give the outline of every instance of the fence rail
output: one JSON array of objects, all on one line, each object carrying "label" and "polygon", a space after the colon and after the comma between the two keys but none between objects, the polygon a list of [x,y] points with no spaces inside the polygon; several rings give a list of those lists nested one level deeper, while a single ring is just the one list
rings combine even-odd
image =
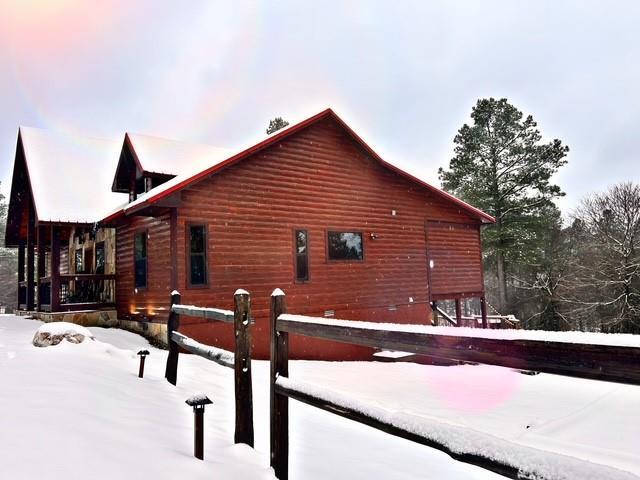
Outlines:
[{"label": "fence rail", "polygon": [[[420,327],[407,328],[401,325],[388,326],[366,322],[325,319],[287,314],[284,292],[278,289],[272,294],[270,331],[271,335],[270,407],[271,434],[270,439],[271,465],[280,480],[288,479],[288,454],[289,448],[288,425],[288,399],[291,398],[391,434],[444,451],[454,459],[481,467],[514,479],[527,475],[531,478],[549,479],[556,478],[543,461],[533,467],[535,471],[522,471],[511,455],[494,456],[453,448],[441,439],[430,438],[428,434],[420,434],[357,409],[348,401],[339,401],[320,394],[311,394],[288,380],[289,333],[322,339],[377,348],[397,350],[457,360],[474,362],[581,378],[595,379],[613,382],[640,385],[640,348],[527,340],[513,340],[444,335],[420,332]],[[561,455],[549,454],[555,463],[557,473],[568,459]],[[590,464],[587,468],[607,469],[601,466]]]},{"label": "fence rail", "polygon": [[[169,348],[165,373],[165,377],[172,385],[177,385],[177,372],[180,348],[226,367],[234,369],[235,399],[235,430],[234,439],[235,443],[245,443],[253,447],[254,443],[253,407],[251,360],[250,297],[249,293],[243,290],[237,290],[234,296],[234,312],[217,308],[190,306],[181,304],[181,294],[175,290],[171,295],[171,308],[167,328],[167,340]],[[235,333],[235,350],[231,352],[201,343],[178,332],[181,315],[204,318],[210,321],[217,321],[233,324]]]},{"label": "fence rail", "polygon": [[207,320],[224,322],[227,323],[234,323],[234,313],[233,311],[214,308],[210,308],[182,305],[172,305],[172,312],[181,315],[186,315],[194,317],[203,318]]},{"label": "fence rail", "polygon": [[513,340],[421,333],[416,331],[388,330],[383,325],[374,329],[371,322],[347,321],[350,325],[342,325],[334,320],[285,314],[278,317],[276,331],[371,347],[427,355],[461,361],[473,362],[560,375],[619,383],[640,385],[640,349],[635,347],[615,346],[518,339]]}]

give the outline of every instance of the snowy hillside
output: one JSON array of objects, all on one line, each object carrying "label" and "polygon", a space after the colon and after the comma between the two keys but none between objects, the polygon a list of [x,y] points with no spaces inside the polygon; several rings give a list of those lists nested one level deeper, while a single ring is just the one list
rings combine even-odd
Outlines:
[{"label": "snowy hillside", "polygon": [[[30,343],[41,322],[0,315],[0,408],[3,413],[0,431],[0,478],[39,478],[176,478],[270,479],[268,433],[268,362],[253,362],[256,450],[233,444],[233,372],[196,356],[180,356],[177,388],[170,385],[163,378],[166,352],[150,347],[141,337],[124,331],[90,328],[97,340],[39,348]],[[338,394],[354,396],[374,406],[465,427],[525,446],[549,450],[640,475],[640,461],[637,454],[640,443],[640,388],[629,386],[545,375],[527,376],[503,368],[482,366],[438,367],[399,363],[330,362],[290,362],[291,378],[331,388]],[[501,478],[484,470],[454,461],[441,452],[404,441],[291,400],[290,475],[292,479],[483,479]],[[214,401],[205,414],[205,462],[193,459],[193,412],[183,401],[201,391]],[[144,379],[137,379],[138,349],[150,349]]]}]

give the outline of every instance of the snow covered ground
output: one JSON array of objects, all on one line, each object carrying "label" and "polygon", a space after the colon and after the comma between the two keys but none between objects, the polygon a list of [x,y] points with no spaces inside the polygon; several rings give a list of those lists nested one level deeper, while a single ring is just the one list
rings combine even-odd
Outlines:
[{"label": "snow covered ground", "polygon": [[[176,388],[163,379],[166,351],[155,349],[135,334],[113,329],[90,328],[97,340],[74,345],[66,342],[41,349],[30,344],[40,322],[8,316],[0,317],[0,478],[24,479],[39,478],[91,479],[170,478],[273,479],[268,460],[268,362],[253,362],[256,449],[233,444],[233,376],[230,370],[195,356],[181,355]],[[329,387],[338,394],[354,396],[377,407],[462,426],[525,446],[548,450],[610,466],[640,476],[640,388],[547,375],[528,376],[497,367],[481,366],[439,367],[404,363],[326,362],[290,362],[291,378]],[[443,453],[405,441],[293,401],[290,401],[290,478],[295,479],[497,479],[497,475],[453,460]],[[205,461],[193,459],[192,411],[184,402],[190,395],[205,392],[214,402],[205,413]],[[138,358],[134,353],[143,348],[150,350],[143,379],[137,379]]]}]

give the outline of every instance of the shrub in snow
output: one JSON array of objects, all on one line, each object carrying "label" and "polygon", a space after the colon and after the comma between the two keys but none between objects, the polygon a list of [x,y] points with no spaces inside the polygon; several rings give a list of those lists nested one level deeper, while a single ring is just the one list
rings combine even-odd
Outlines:
[{"label": "shrub in snow", "polygon": [[45,347],[58,344],[66,339],[68,342],[76,344],[83,342],[86,337],[94,340],[93,334],[87,329],[78,325],[66,322],[55,322],[42,325],[36,332],[32,342],[35,347]]}]

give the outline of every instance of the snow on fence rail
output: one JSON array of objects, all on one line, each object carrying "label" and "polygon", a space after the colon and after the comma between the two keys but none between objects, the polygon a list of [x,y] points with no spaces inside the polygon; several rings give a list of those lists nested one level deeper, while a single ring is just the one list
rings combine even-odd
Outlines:
[{"label": "snow on fence rail", "polygon": [[581,378],[594,379],[612,382],[640,385],[640,337],[635,335],[595,334],[576,332],[557,332],[481,329],[458,327],[435,327],[422,325],[393,324],[344,320],[283,314],[278,317],[278,331],[281,331],[376,348],[406,352],[463,361],[474,362]]},{"label": "snow on fence rail", "polygon": [[[181,304],[181,294],[175,290],[171,295],[171,308],[167,328],[167,339],[169,347],[165,373],[165,378],[175,386],[177,382],[177,371],[180,348],[234,370],[235,384],[235,443],[245,443],[253,447],[254,441],[251,360],[251,323],[250,294],[244,290],[238,289],[234,295],[234,311],[205,307],[189,306]],[[211,321],[218,321],[233,324],[235,332],[235,350],[231,352],[201,343],[178,332],[181,315],[198,317]]]},{"label": "snow on fence rail", "polygon": [[179,305],[172,305],[172,311],[178,314],[203,318],[208,320],[219,321],[230,323],[234,323],[234,313],[233,311],[214,308],[200,307],[189,305]]},{"label": "snow on fence rail", "polygon": [[541,334],[515,330],[481,330],[469,328],[389,324],[287,315],[284,291],[277,289],[271,298],[271,362],[270,379],[271,465],[280,480],[288,479],[288,398],[294,399],[397,436],[441,450],[455,459],[487,469],[513,479],[562,480],[572,478],[595,479],[599,478],[624,479],[638,479],[630,473],[553,453],[522,446],[440,422],[421,419],[422,424],[385,413],[379,408],[363,405],[356,400],[313,386],[288,379],[288,337],[290,333],[341,342],[426,355],[569,376],[640,385],[640,340],[620,336],[599,338],[600,344],[584,343],[585,339],[595,340],[594,336],[552,335],[553,341],[544,340]]}]

